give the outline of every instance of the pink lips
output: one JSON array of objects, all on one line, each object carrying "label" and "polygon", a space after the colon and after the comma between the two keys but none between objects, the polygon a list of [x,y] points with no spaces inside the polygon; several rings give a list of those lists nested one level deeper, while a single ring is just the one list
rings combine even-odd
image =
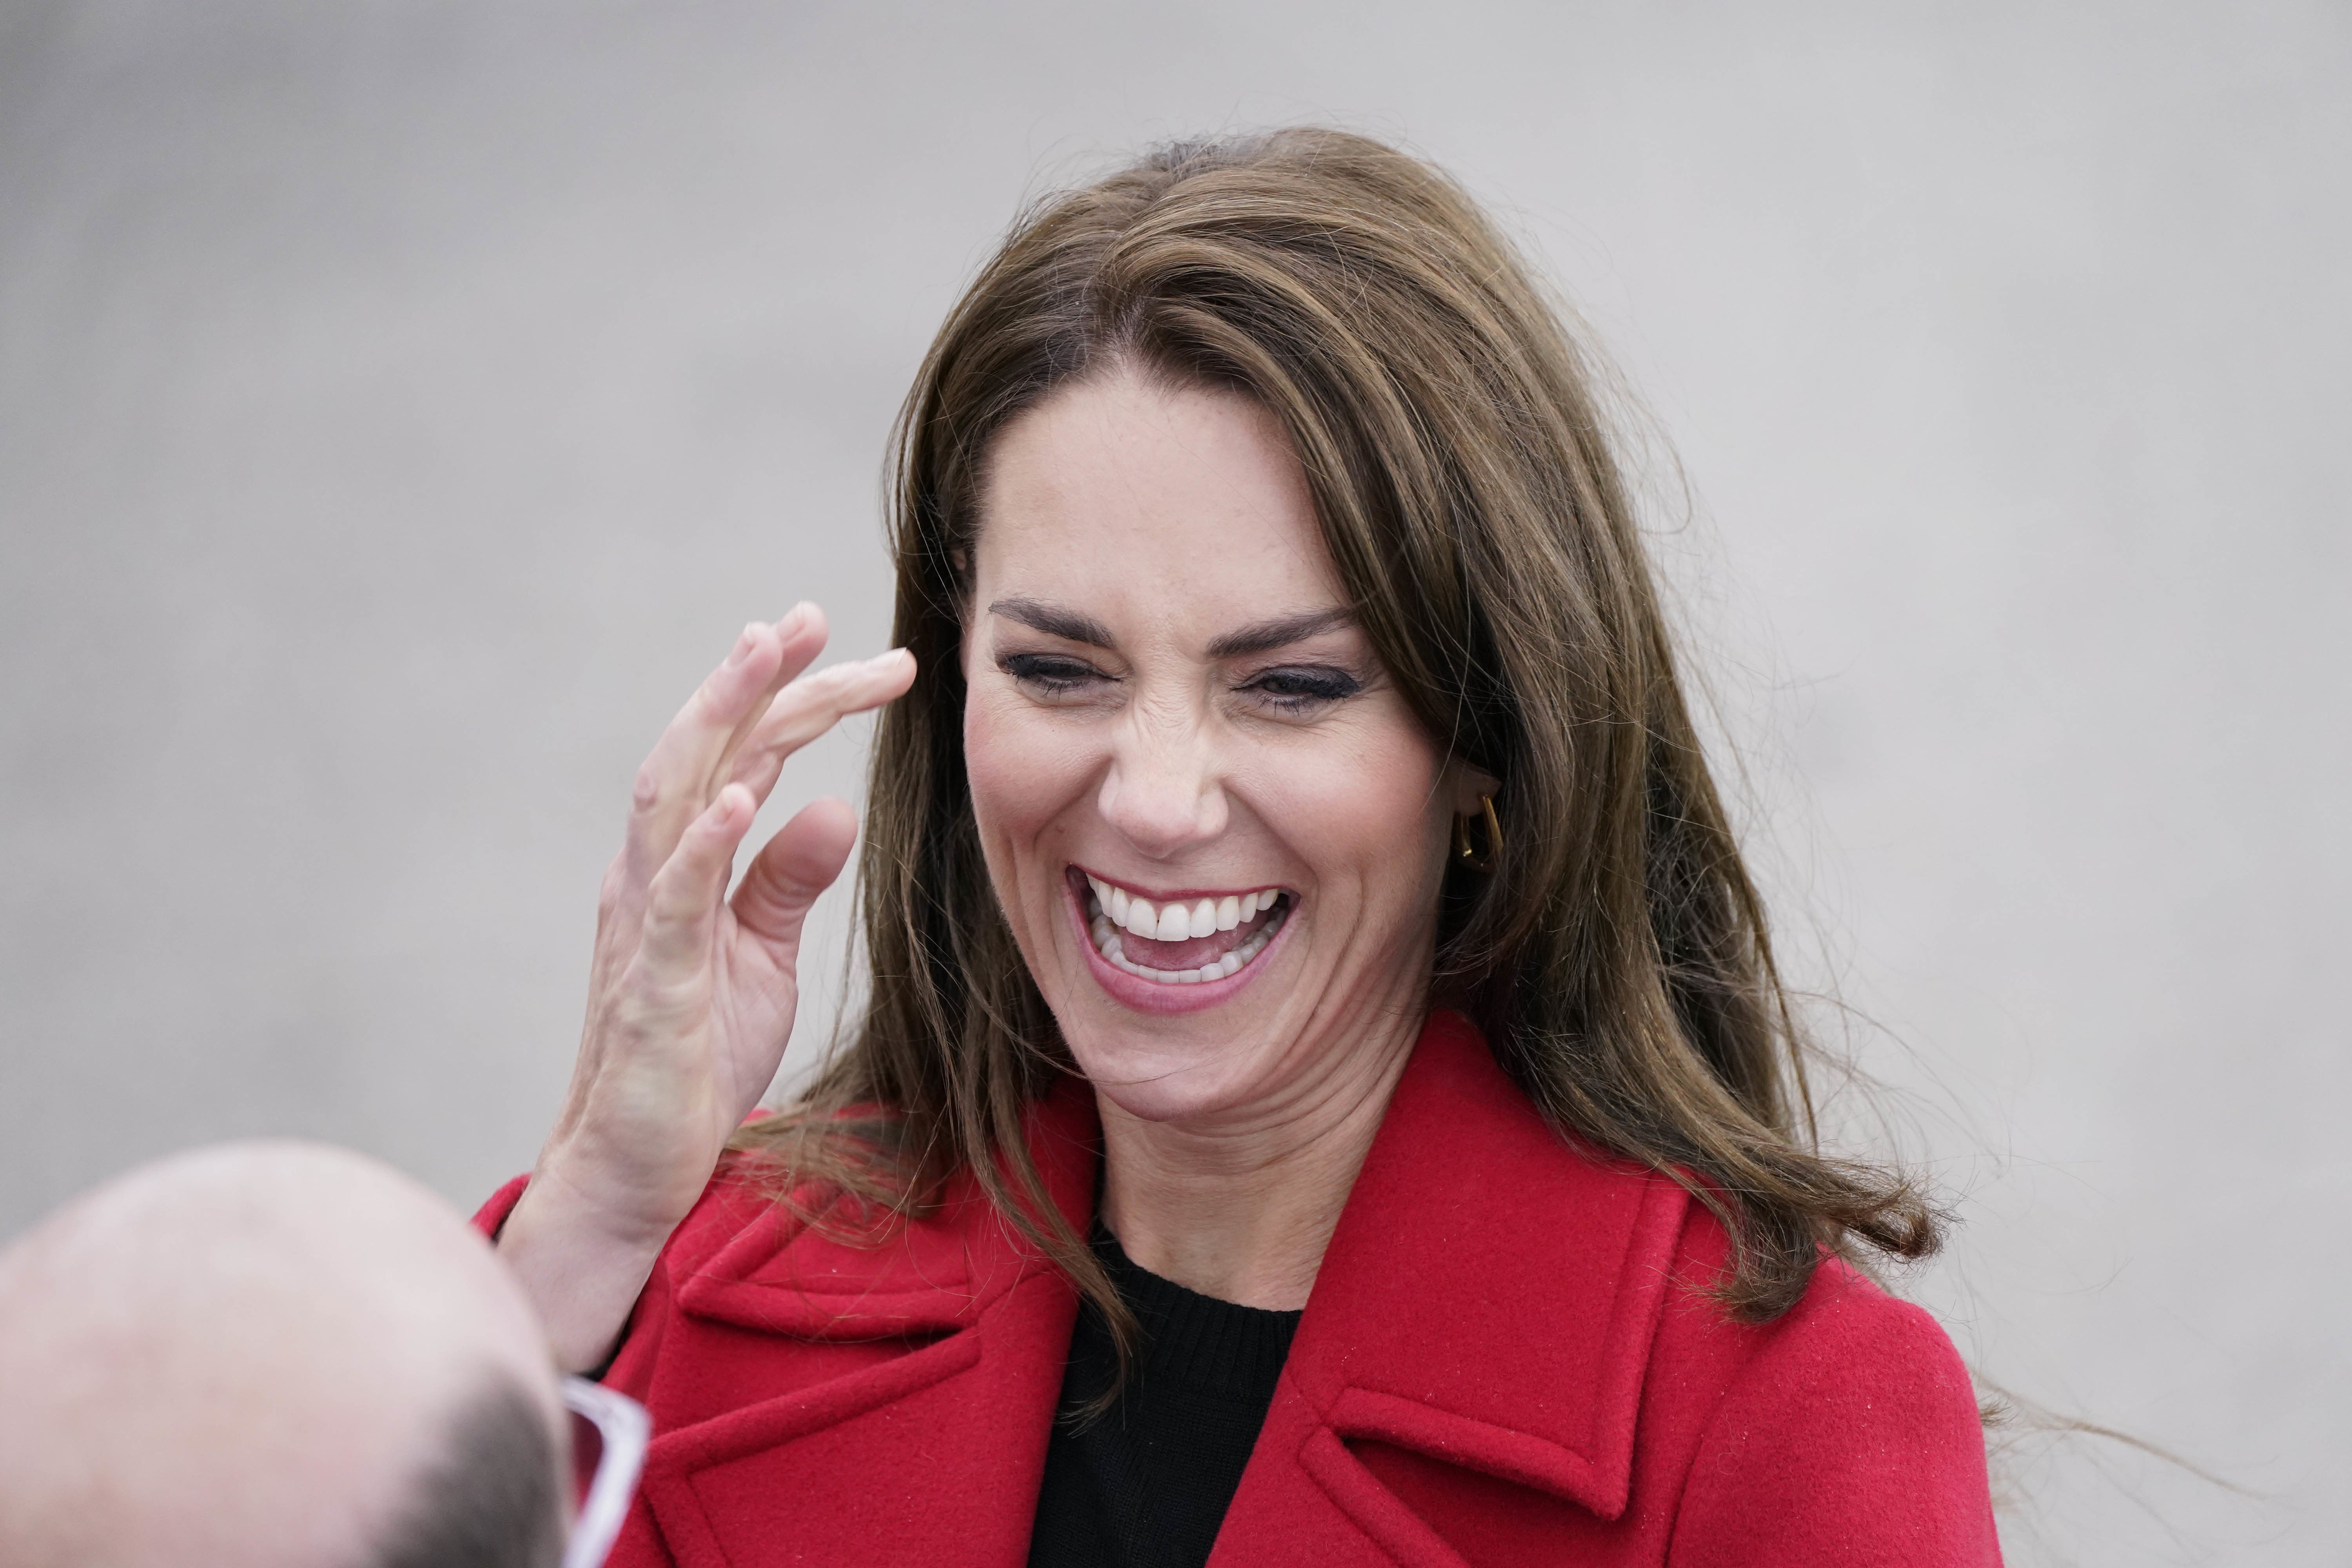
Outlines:
[{"label": "pink lips", "polygon": [[1066,885],[1066,897],[1076,938],[1097,983],[1117,1001],[1132,1010],[1160,1016],[1185,1014],[1216,1006],[1237,993],[1268,963],[1273,953],[1286,939],[1292,921],[1286,920],[1255,957],[1230,976],[1187,984],[1158,983],[1129,973],[1112,963],[1095,947],[1078,889]]}]

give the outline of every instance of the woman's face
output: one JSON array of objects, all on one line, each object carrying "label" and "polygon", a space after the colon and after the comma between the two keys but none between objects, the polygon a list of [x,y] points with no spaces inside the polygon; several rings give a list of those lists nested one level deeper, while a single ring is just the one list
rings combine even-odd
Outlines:
[{"label": "woman's face", "polygon": [[1392,1041],[1418,1017],[1433,952],[1437,893],[1454,812],[1475,805],[1475,786],[1442,767],[1441,758],[1349,616],[1300,465],[1272,415],[1232,393],[1165,389],[1120,374],[1065,388],[1005,427],[992,449],[965,647],[965,752],[978,826],[995,889],[1036,981],[1087,1077],[1123,1110],[1153,1121],[1280,1114],[1339,1089],[1370,1066],[1349,1048],[1367,1038]]}]

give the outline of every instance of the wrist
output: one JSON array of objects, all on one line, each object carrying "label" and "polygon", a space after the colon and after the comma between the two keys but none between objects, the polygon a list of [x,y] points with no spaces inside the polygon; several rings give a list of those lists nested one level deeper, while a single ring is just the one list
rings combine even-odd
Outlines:
[{"label": "wrist", "polygon": [[692,1204],[690,1195],[682,1203],[670,1203],[642,1180],[633,1180],[610,1159],[599,1159],[595,1151],[551,1142],[541,1153],[517,1210],[528,1204],[535,1212],[536,1223],[551,1223],[585,1246],[627,1255],[657,1252]]},{"label": "wrist", "polygon": [[535,1175],[508,1215],[494,1244],[537,1310],[553,1358],[564,1372],[583,1373],[607,1363],[668,1234],[638,1225],[614,1224],[561,1180]]}]

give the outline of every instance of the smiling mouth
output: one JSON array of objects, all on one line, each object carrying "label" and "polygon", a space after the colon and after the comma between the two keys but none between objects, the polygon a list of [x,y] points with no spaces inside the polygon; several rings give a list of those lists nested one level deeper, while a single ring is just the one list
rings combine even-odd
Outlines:
[{"label": "smiling mouth", "polygon": [[1104,959],[1129,974],[1160,984],[1192,984],[1229,978],[1251,963],[1265,949],[1297,904],[1296,895],[1276,887],[1244,893],[1156,902],[1073,868],[1092,942]]}]

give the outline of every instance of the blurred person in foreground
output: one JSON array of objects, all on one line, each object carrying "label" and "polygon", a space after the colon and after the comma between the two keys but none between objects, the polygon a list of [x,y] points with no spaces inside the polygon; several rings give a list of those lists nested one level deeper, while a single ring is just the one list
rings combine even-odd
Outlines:
[{"label": "blurred person in foreground", "polygon": [[566,1560],[572,1421],[540,1325],[510,1275],[466,1222],[425,1188],[379,1163],[320,1145],[259,1142],[217,1146],[147,1164],[77,1199],[0,1253],[0,1563],[10,1568],[161,1568],[166,1564],[236,1564],[240,1568],[539,1568],[601,1559],[603,1543]]}]

